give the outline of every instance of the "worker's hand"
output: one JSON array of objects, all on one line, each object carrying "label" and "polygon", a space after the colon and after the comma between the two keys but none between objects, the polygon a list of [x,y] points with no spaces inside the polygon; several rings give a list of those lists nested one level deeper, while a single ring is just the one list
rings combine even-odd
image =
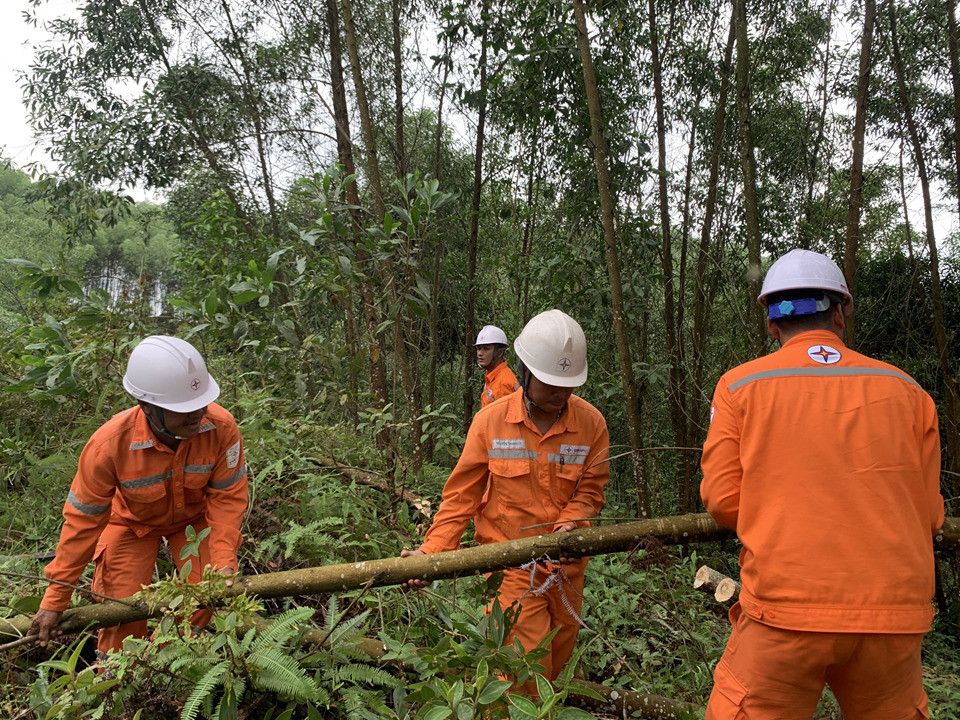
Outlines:
[{"label": "worker's hand", "polygon": [[[432,585],[432,581],[427,581],[419,579],[410,579],[400,585],[403,591],[416,590],[420,590],[429,586]],[[412,550],[403,549],[401,552],[401,557],[405,557],[422,556],[426,554],[421,550]]]},{"label": "worker's hand", "polygon": [[63,613],[41,609],[39,609],[35,615],[28,630],[28,635],[38,635],[36,642],[40,647],[46,647],[50,640],[61,635],[63,631],[56,627],[60,622]]},{"label": "worker's hand", "polygon": [[[574,531],[577,527],[576,522],[567,522],[555,528],[553,532],[556,533]],[[559,559],[561,564],[568,564],[579,561],[579,558],[569,558],[561,555]]]},{"label": "worker's hand", "polygon": [[237,573],[233,568],[227,567],[222,568],[217,568],[216,573],[222,576],[226,576],[225,585],[227,587],[233,586],[234,582],[234,578]]}]

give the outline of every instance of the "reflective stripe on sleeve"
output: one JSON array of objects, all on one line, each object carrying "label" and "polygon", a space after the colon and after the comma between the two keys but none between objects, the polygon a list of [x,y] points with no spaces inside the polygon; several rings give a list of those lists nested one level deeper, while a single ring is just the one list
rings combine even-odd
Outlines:
[{"label": "reflective stripe on sleeve", "polygon": [[200,465],[185,465],[183,469],[185,473],[199,474],[211,472],[214,468],[216,464],[210,463],[212,464]]},{"label": "reflective stripe on sleeve", "polygon": [[548,461],[552,462],[575,465],[584,465],[586,458],[582,455],[572,455],[566,454],[548,453]]},{"label": "reflective stripe on sleeve", "polygon": [[208,483],[208,487],[219,490],[226,489],[230,487],[246,475],[247,472],[245,463],[243,466],[239,467],[234,474],[224,480]]},{"label": "reflective stripe on sleeve", "polygon": [[110,505],[93,505],[82,503],[71,490],[68,493],[67,501],[70,505],[83,514],[92,515],[98,515],[108,511],[110,509]]},{"label": "reflective stripe on sleeve", "polygon": [[120,485],[126,489],[136,489],[151,486],[163,482],[171,477],[171,471],[160,474],[131,480],[121,481]]},{"label": "reflective stripe on sleeve", "polygon": [[129,447],[130,451],[145,449],[154,447],[154,444],[152,440],[146,440],[148,441],[143,441],[131,443]]},{"label": "reflective stripe on sleeve", "polygon": [[781,368],[763,371],[746,376],[732,383],[728,388],[733,392],[750,383],[760,380],[785,377],[840,377],[879,376],[892,377],[903,380],[920,388],[918,383],[906,374],[897,371],[884,368],[848,367],[824,366],[826,367],[809,367]]},{"label": "reflective stripe on sleeve", "polygon": [[490,458],[517,459],[537,459],[538,457],[537,453],[528,450],[506,449],[500,449],[492,448],[487,450],[488,456]]}]

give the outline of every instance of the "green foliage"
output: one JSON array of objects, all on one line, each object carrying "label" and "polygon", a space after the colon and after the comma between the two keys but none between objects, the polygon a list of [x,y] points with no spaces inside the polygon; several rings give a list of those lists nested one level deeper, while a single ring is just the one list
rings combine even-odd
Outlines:
[{"label": "green foliage", "polygon": [[70,646],[63,648],[62,655],[40,663],[37,667],[39,678],[31,689],[31,705],[35,713],[44,720],[89,718],[95,720],[104,717],[105,705],[103,701],[103,695],[119,684],[119,680],[98,673],[94,668],[81,666],[80,657],[85,644],[91,638],[83,634]]}]

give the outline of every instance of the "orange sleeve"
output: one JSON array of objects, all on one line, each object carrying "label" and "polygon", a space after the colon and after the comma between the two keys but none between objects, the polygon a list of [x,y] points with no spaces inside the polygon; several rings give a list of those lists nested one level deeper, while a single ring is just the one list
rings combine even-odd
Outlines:
[{"label": "orange sleeve", "polygon": [[486,438],[482,421],[478,422],[478,414],[471,425],[459,461],[445,484],[442,495],[442,501],[432,524],[427,532],[423,543],[419,549],[427,554],[457,549],[463,532],[479,506],[487,487],[489,475]]},{"label": "orange sleeve", "polygon": [[700,490],[702,499],[707,511],[718,524],[736,529],[738,521],[742,475],[742,466],[740,458],[740,425],[738,413],[725,379],[721,378],[715,391],[710,412],[710,424],[703,450],[702,461],[703,479]]},{"label": "orange sleeve", "polygon": [[212,564],[216,567],[238,569],[237,550],[242,542],[241,527],[248,501],[248,477],[242,440],[235,422],[225,428],[219,454],[212,478],[207,487],[206,496],[207,502],[206,519],[211,531],[209,538],[209,547]]},{"label": "orange sleeve", "polygon": [[921,460],[924,472],[924,484],[929,503],[932,533],[936,535],[942,527],[945,519],[945,508],[940,486],[941,466],[941,452],[937,413],[935,405],[930,395],[924,394],[924,435],[921,440],[922,454]]},{"label": "orange sleeve", "polygon": [[[109,520],[112,502],[118,482],[114,464],[95,439],[90,439],[81,454],[77,473],[74,478],[63,511],[64,522],[54,560],[46,567],[45,574],[48,579],[76,585],[87,565],[93,558],[99,536]],[[41,604],[42,609],[59,612],[65,610],[69,605],[73,590],[58,584],[49,584]]]},{"label": "orange sleeve", "polygon": [[[610,479],[609,454],[610,442],[608,428],[603,417],[599,416],[599,421],[595,424],[590,442],[593,455],[587,458],[585,469],[574,494],[561,511],[555,526],[560,526],[572,520],[597,516],[605,504],[604,490]],[[578,522],[578,527],[589,527],[591,522]]]}]

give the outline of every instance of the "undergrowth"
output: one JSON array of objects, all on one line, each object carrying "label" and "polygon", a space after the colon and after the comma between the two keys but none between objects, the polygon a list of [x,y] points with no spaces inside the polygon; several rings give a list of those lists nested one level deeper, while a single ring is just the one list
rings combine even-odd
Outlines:
[{"label": "undergrowth", "polygon": [[[91,667],[93,641],[88,635],[58,640],[46,650],[24,645],[4,651],[0,713],[25,720],[113,717],[129,720],[196,718],[283,720],[323,718],[438,720],[494,717],[571,719],[584,716],[567,704],[566,685],[574,672],[594,682],[705,706],[712,684],[712,673],[729,631],[725,608],[692,587],[693,575],[702,563],[736,575],[735,543],[671,548],[649,540],[630,553],[592,557],[588,569],[578,656],[554,691],[543,685],[537,701],[507,691],[506,677],[536,679],[542,647],[526,655],[504,642],[511,612],[483,613],[496,593],[497,575],[439,582],[424,592],[405,594],[395,587],[352,591],[336,596],[301,596],[272,600],[233,599],[218,611],[210,631],[194,635],[181,617],[216,594],[169,578],[158,586],[180,611],[153,623],[154,640],[129,639],[123,651]],[[255,574],[397,556],[402,548],[417,546],[429,521],[391,493],[403,489],[436,504],[450,467],[427,465],[420,474],[395,473],[348,427],[318,427],[307,418],[289,419],[274,400],[265,397],[238,407],[250,469],[251,499],[241,550],[242,573]],[[25,455],[14,483],[5,486],[5,509],[0,515],[7,529],[0,562],[0,598],[7,616],[31,614],[38,605],[45,559],[31,556],[55,547],[59,513],[81,442],[64,437],[59,450],[44,462]],[[960,720],[960,672],[955,639],[935,631],[925,642],[925,678],[934,717]],[[321,455],[361,470],[382,487],[364,485],[317,460]],[[816,715],[823,719],[840,717],[828,693]],[[170,562],[160,562],[157,581],[172,569]],[[629,512],[613,506],[605,511],[613,518]],[[380,647],[380,659],[371,661],[371,647]]]}]

